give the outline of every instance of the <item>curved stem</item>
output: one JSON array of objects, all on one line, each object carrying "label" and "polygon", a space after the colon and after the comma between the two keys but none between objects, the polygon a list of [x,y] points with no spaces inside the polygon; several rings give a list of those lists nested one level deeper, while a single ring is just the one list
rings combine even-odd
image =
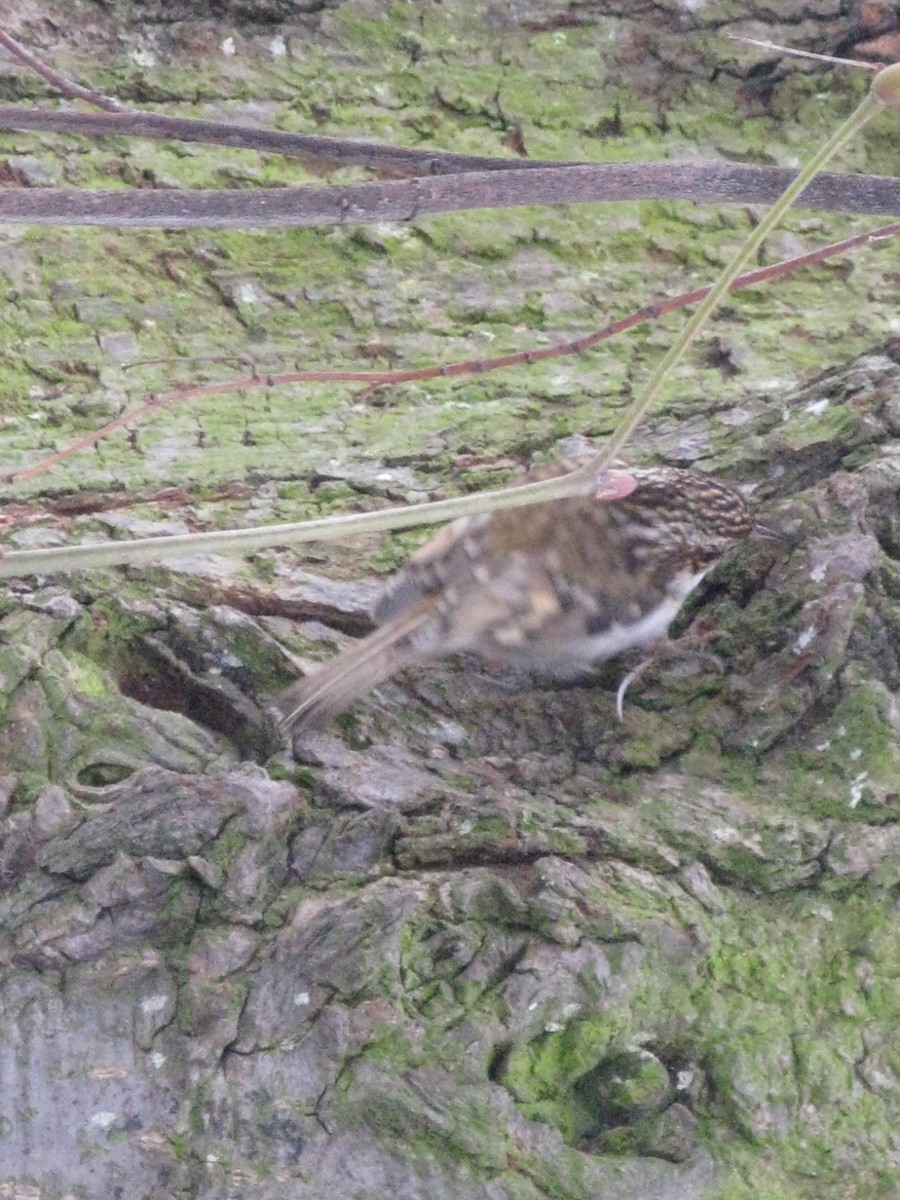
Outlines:
[{"label": "curved stem", "polygon": [[881,107],[870,91],[850,117],[815,154],[766,214],[723,271],[656,368],[644,392],[635,402],[611,436],[597,459],[578,469],[584,474],[597,473],[610,465],[644,417],[681,359],[707,322],[747,263],[828,160],[854,136]]},{"label": "curved stem", "polygon": [[11,552],[0,562],[0,579],[37,573],[80,570],[204,552],[245,552],[289,543],[328,540],[359,533],[408,527],[576,494],[590,494],[596,485],[597,475],[607,469],[652,405],[668,378],[748,260],[825,163],[860,130],[881,106],[898,107],[900,67],[895,64],[876,75],[870,92],[847,121],[821,147],[769,211],[720,276],[655,371],[644,394],[635,403],[609,439],[602,454],[565,476],[488,493],[437,502],[401,507],[377,513],[355,514],[251,529],[112,542],[94,545]]}]

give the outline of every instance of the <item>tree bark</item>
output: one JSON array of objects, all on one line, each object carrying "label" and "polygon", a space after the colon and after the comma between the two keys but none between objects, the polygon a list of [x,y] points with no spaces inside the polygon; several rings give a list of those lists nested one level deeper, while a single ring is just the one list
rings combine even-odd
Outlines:
[{"label": "tree bark", "polygon": [[[717,662],[690,654],[658,662],[628,693],[624,723],[614,715],[619,662],[582,687],[540,686],[458,661],[400,676],[309,743],[300,763],[273,733],[265,702],[304,665],[364,630],[378,579],[404,559],[419,535],[239,559],[164,560],[154,568],[12,582],[0,599],[0,1194],[184,1197],[596,1200],[893,1197],[900,1180],[900,1060],[897,1049],[900,675],[900,382],[896,247],[887,243],[730,300],[633,446],[633,460],[693,465],[746,487],[783,542],[752,541],[723,561],[681,623],[709,634]],[[31,0],[11,31],[65,72],[139,107],[460,152],[580,160],[702,156],[795,167],[851,111],[866,78],[735,46],[721,32],[744,32],[812,50],[889,57],[899,18],[893,5],[837,6],[819,21],[799,2],[771,10],[655,4],[249,4],[80,6]],[[568,340],[659,295],[708,282],[756,216],[744,207],[659,202],[464,213],[386,225],[266,232],[10,228],[0,242],[9,331],[1,358],[0,472],[43,457],[150,393],[246,368],[203,356],[252,356],[256,371],[449,361]],[[672,317],[583,357],[360,397],[334,385],[265,391],[173,409],[7,493],[7,548],[287,520],[483,487],[610,429],[673,333]],[[248,187],[312,181],[300,163],[222,147],[2,133],[0,164],[6,186]],[[795,213],[765,251],[770,260],[875,224],[878,219]],[[886,112],[835,167],[896,174],[897,116]],[[45,86],[4,58],[4,101],[33,103]]]}]

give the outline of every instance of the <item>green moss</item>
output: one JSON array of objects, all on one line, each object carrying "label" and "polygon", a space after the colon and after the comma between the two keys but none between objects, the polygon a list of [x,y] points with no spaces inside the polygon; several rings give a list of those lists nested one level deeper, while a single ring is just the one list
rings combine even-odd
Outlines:
[{"label": "green moss", "polygon": [[399,1077],[403,1071],[420,1064],[422,1060],[422,1049],[402,1026],[392,1020],[378,1024],[375,1028],[371,1039],[366,1048],[366,1057],[369,1062],[388,1066]]},{"label": "green moss", "polygon": [[862,823],[892,815],[900,765],[900,754],[891,717],[891,698],[885,687],[876,681],[861,679],[854,681],[851,675],[827,718],[810,735],[778,749],[770,762],[770,772],[777,777],[777,792],[782,802],[793,812],[804,812],[852,823]]},{"label": "green moss", "polygon": [[636,1047],[622,1047],[621,1030],[604,1020],[579,1020],[556,1032],[550,1032],[509,1054],[502,1081],[511,1090],[526,1117],[553,1125],[571,1145],[622,1121],[633,1122],[639,1114],[664,1108],[671,1098],[671,1084],[666,1069],[658,1059]]},{"label": "green moss", "polygon": [[[513,1047],[506,1057],[502,1078],[527,1116],[554,1125],[571,1144],[595,1129],[599,1104],[589,1101],[588,1080],[622,1081],[630,1112],[639,1110],[642,1072],[621,1066],[630,1054],[640,1067],[634,1038],[643,1037],[667,1063],[699,1064],[709,1086],[693,1104],[704,1135],[730,1174],[724,1195],[746,1196],[750,1180],[761,1184],[759,1195],[815,1197],[861,1171],[853,1148],[863,1142],[879,1148],[885,1135],[876,1112],[879,1100],[856,1083],[859,1065],[866,1057],[866,1030],[889,1027],[900,1015],[895,991],[870,988],[865,978],[893,976],[900,951],[897,933],[884,923],[886,896],[868,889],[822,919],[822,901],[813,893],[730,904],[712,920],[700,919],[706,950],[695,966],[687,962],[679,985],[670,965],[659,978],[649,957],[625,1002],[596,1018],[579,1017]],[[876,1189],[884,1186],[876,1151],[874,1162],[861,1173]],[[663,1094],[648,1078],[648,1102],[656,1103]],[[606,1089],[601,1109],[613,1111],[615,1093]],[[659,1085],[657,1059],[647,1059]],[[653,894],[644,897],[644,908],[653,908]],[[868,963],[864,977],[855,968],[860,962]],[[768,1159],[769,1152],[777,1154],[778,1166]]]},{"label": "green moss", "polygon": [[[760,588],[752,565],[726,567],[720,587],[743,596],[744,607],[721,608],[720,632],[731,672],[714,695],[691,679],[671,685],[682,719],[648,687],[646,708],[614,743],[623,756],[608,772],[617,800],[586,798],[577,779],[552,784],[532,807],[517,794],[514,822],[481,811],[464,836],[436,815],[409,818],[410,854],[439,865],[448,911],[404,932],[402,989],[390,963],[372,986],[389,1015],[358,1054],[384,1069],[397,1094],[410,1067],[480,1070],[489,1030],[514,1042],[505,1079],[526,1114],[554,1125],[574,1144],[594,1120],[581,1080],[649,1044],[666,1064],[690,1063],[701,1082],[692,1105],[729,1178],[718,1200],[838,1200],[853,1191],[892,1200],[890,1104],[860,1081],[877,1034],[900,1025],[895,982],[900,972],[890,855],[866,877],[819,883],[817,853],[857,829],[873,834],[892,817],[899,767],[888,693],[828,661],[816,668],[833,683],[812,723],[773,723],[774,749],[727,745],[743,697],[730,686],[772,650],[799,606],[796,589]],[[250,373],[248,364],[201,357],[252,353],[259,371],[444,363],[567,340],[654,298],[709,279],[751,223],[742,208],[653,203],[446,214],[391,227],[263,231],[8,230],[3,241],[22,277],[7,287],[9,337],[0,353],[3,470],[13,470],[91,430],[151,392]],[[660,88],[607,73],[603,49],[634,30],[626,20],[595,14],[581,28],[492,30],[478,5],[329,6],[329,38],[304,38],[277,70],[248,52],[226,68],[214,55],[138,71],[123,58],[86,73],[99,87],[201,116],[268,99],[274,125],[511,156],[509,131],[519,127],[529,154],[592,160],[680,157],[700,145],[748,163],[801,157],[861,96],[862,77],[799,74],[778,84],[774,110],[754,116],[728,87],[670,77]],[[486,476],[456,471],[458,454],[549,455],[567,432],[606,433],[683,318],[678,313],[580,356],[456,380],[436,379],[361,395],[358,384],[304,384],[174,402],[140,422],[136,450],[122,433],[46,476],[8,489],[14,499],[97,490],[110,497],[177,484],[193,490],[184,519],[216,528],[260,516],[234,483],[273,484],[278,518],[387,504],[343,483],[307,484],[324,462],[410,462],[425,487],[459,493],[482,485]],[[864,254],[849,267],[820,267],[731,298],[712,333],[741,349],[735,376],[702,364],[707,340],[654,415],[640,452],[667,455],[683,436],[710,437],[709,465],[743,479],[763,479],[775,444],[807,463],[834,463],[875,437],[869,413],[837,394],[821,412],[790,404],[792,387],[893,332],[896,298]],[[491,1106],[465,1100],[446,1117],[446,1132],[407,1094],[362,1114],[412,1161],[470,1173],[475,1162],[514,1197],[598,1195],[583,1179],[587,1158],[568,1148],[544,1163],[506,1142]],[[99,143],[2,134],[3,154],[37,152],[72,186],[261,186],[313,179],[299,162],[222,148],[106,139]],[[158,632],[158,621],[99,598],[45,668],[55,706],[46,761],[23,763],[15,806],[29,802],[58,768],[55,725],[74,737],[63,701],[77,692],[103,713],[85,739],[134,746],[114,711],[115,679],[138,667],[140,637]],[[609,972],[573,967],[574,1016],[550,988],[544,1025],[511,1029],[505,987],[531,942],[561,965],[590,944]],[[703,834],[739,799],[746,843],[715,856],[696,829],[681,824],[673,796],[648,792],[648,772],[679,752],[679,720],[703,731],[670,770],[732,794],[699,810]],[[356,575],[396,569],[422,533],[322,550],[316,569]],[[842,168],[895,170],[896,119],[885,113],[843,157]],[[786,221],[787,242],[822,243],[856,228],[850,218],[798,212]],[[489,887],[466,900],[466,853],[510,872],[523,897]],[[191,1109],[191,1137],[171,1140],[175,1159],[188,1160],[220,1098],[201,1088]],[[250,633],[235,642],[257,679],[275,683],[277,663]],[[127,372],[101,346],[107,333],[133,333],[141,365]],[[114,583],[138,601],[173,587],[164,569]],[[289,887],[264,912],[268,930],[293,917],[304,889]],[[681,874],[709,849],[710,897],[700,902]],[[226,871],[246,845],[231,826],[208,853]],[[749,429],[722,422],[736,402],[771,400]],[[28,661],[3,654],[3,675],[26,678],[44,653],[27,641]],[[778,717],[809,714],[803,698],[780,694]],[[182,923],[184,890],[196,885],[176,879],[166,901]],[[452,1035],[469,1024],[477,1033],[464,1056]],[[316,774],[300,767],[283,776],[309,790]],[[274,559],[261,554],[249,570],[269,581]],[[448,787],[473,788],[464,768],[445,776]],[[554,853],[568,860],[563,882],[551,885]],[[347,1063],[339,1091],[352,1101],[353,1068]],[[355,168],[332,175],[337,186],[365,177]],[[352,716],[333,727],[359,743]],[[885,1049],[886,1074],[900,1071],[895,1052]],[[789,873],[810,867],[801,891]],[[81,519],[71,536],[95,531]]]},{"label": "green moss", "polygon": [[170,1135],[167,1139],[167,1145],[172,1156],[176,1162],[186,1162],[190,1157],[191,1153],[188,1135],[175,1133]]}]

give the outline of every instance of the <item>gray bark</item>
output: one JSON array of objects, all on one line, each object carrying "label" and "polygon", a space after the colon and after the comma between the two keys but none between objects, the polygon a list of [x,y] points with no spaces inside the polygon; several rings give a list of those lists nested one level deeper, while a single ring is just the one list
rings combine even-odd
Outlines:
[{"label": "gray bark", "polygon": [[[898,1009],[900,458],[900,359],[896,321],[897,249],[889,243],[730,301],[633,447],[635,460],[690,464],[752,487],[761,515],[786,541],[749,543],[723,562],[682,623],[712,633],[718,664],[689,654],[659,662],[629,693],[624,724],[615,719],[616,663],[586,687],[530,686],[460,661],[401,676],[313,740],[300,764],[271,732],[265,700],[305,665],[364,628],[377,580],[415,544],[412,536],[242,561],[202,558],[116,573],[11,582],[0,602],[0,1195],[66,1196],[576,1200],[893,1197],[900,1183]],[[133,104],[453,150],[561,159],[703,154],[794,167],[853,106],[860,78],[802,62],[749,67],[760,58],[714,36],[720,28],[855,54],[897,30],[891,7],[781,5],[779,22],[734,4],[690,12],[680,5],[324,4],[163,6],[64,6],[30,0],[13,31],[65,70]],[[452,360],[578,336],[614,314],[711,278],[751,221],[744,209],[662,204],[461,214],[394,226],[263,233],[10,229],[0,241],[9,331],[1,360],[0,471],[38,459],[151,392],[230,370],[187,356],[253,353],[258,370]],[[9,493],[4,542],[14,547],[287,519],[495,484],[514,466],[557,454],[571,434],[603,435],[671,336],[669,322],[583,358],[365,398],[331,386],[175,407]],[[26,185],[226,186],[313,182],[298,164],[230,150],[7,133],[0,142],[6,177]],[[896,174],[897,117],[885,113],[840,166]],[[795,215],[767,248],[768,260],[847,233],[846,217]],[[44,86],[3,60],[4,99],[33,101]]]}]

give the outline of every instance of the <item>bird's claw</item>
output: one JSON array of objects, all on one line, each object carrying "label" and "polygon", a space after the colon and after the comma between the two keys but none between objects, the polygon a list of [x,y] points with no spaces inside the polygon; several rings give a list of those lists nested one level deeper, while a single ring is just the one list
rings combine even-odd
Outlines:
[{"label": "bird's claw", "polygon": [[647,669],[661,658],[675,657],[683,654],[687,651],[704,659],[721,672],[722,661],[715,655],[704,648],[715,638],[716,632],[711,630],[700,632],[689,632],[674,640],[665,637],[656,644],[651,652],[634,668],[625,675],[619,684],[616,695],[616,711],[619,722],[624,722],[624,699],[629,687],[643,675]]}]

